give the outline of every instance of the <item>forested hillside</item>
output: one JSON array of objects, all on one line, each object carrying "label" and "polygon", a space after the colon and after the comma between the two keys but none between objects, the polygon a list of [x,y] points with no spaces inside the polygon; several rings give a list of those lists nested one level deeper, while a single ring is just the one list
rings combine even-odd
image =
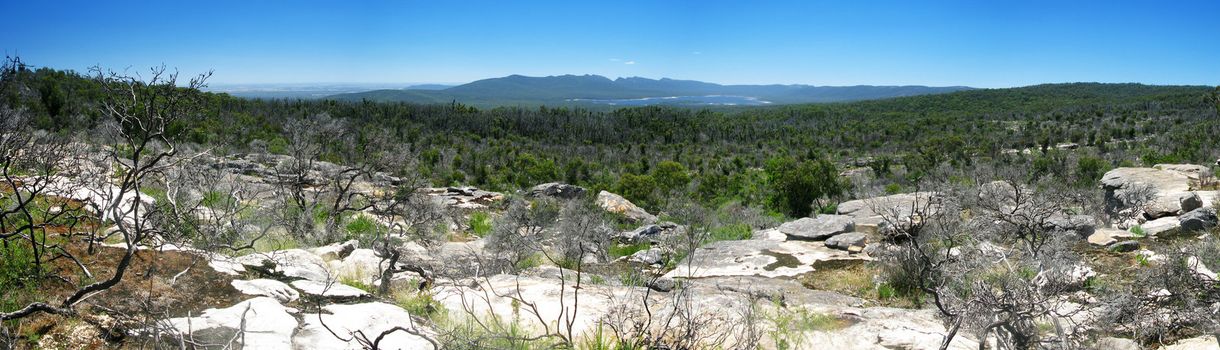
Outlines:
[{"label": "forested hillside", "polygon": [[569,75],[538,77],[512,75],[506,77],[485,79],[444,89],[424,90],[410,88],[399,90],[386,89],[330,96],[329,99],[345,101],[401,102],[420,103],[440,103],[452,101],[483,107],[508,106],[597,106],[587,101],[591,99],[628,99],[685,96],[724,95],[755,98],[779,104],[852,101],[943,93],[971,89],[967,87],[889,86],[821,86],[799,85],[724,85],[688,80],[679,80],[664,78],[657,80],[638,77],[610,79],[599,75]]},{"label": "forested hillside", "polygon": [[[1033,164],[1036,175],[1083,176],[1081,183],[1096,180],[1097,172],[1078,169],[1078,163],[1101,164],[1105,169],[1122,165],[1214,161],[1219,138],[1202,137],[1220,132],[1214,109],[1206,99],[1211,90],[1203,87],[1081,83],[970,91],[872,101],[715,111],[660,107],[627,108],[604,112],[573,108],[476,108],[464,105],[287,100],[249,100],[208,93],[205,114],[178,126],[178,138],[200,144],[219,144],[239,152],[261,144],[273,153],[285,152],[288,120],[325,115],[345,125],[344,137],[359,140],[375,137],[406,144],[419,154],[425,174],[436,185],[464,184],[500,191],[509,191],[556,180],[598,189],[615,189],[642,203],[655,204],[671,190],[658,183],[658,164],[667,163],[691,170],[694,193],[710,202],[737,200],[755,204],[770,195],[761,187],[768,162],[831,162],[837,171],[866,165],[901,186],[942,164],[959,165],[985,159]],[[90,107],[98,93],[93,83],[75,73],[41,69],[22,71],[14,81],[25,87],[3,98],[32,111],[39,127],[66,133],[94,128],[98,118]],[[1070,155],[1053,149],[1064,142],[1087,147]],[[1004,157],[1005,150],[1037,149],[1028,157]],[[341,141],[336,139],[329,160],[340,161]]]}]

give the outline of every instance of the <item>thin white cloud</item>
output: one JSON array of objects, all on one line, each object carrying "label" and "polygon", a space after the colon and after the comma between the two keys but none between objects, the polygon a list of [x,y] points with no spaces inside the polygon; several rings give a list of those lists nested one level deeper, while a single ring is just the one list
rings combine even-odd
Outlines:
[{"label": "thin white cloud", "polygon": [[700,51],[694,51],[692,52],[691,53],[691,54],[696,55],[700,55],[703,53]]},{"label": "thin white cloud", "polygon": [[618,58],[617,58],[609,58],[608,60],[612,62],[618,62],[622,60]]},{"label": "thin white cloud", "polygon": [[636,62],[632,60],[631,61],[627,61],[623,63],[626,65],[632,65],[636,64]]}]

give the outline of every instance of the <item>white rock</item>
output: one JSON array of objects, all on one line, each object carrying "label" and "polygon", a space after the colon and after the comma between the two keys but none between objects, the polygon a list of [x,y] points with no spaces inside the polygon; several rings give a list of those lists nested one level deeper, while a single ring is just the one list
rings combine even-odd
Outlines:
[{"label": "white rock", "polygon": [[781,242],[787,240],[788,236],[780,232],[778,228],[771,228],[769,229],[759,230],[752,233],[751,239],[756,240],[764,240],[777,241]]},{"label": "white rock", "polygon": [[259,296],[265,296],[275,298],[277,301],[285,303],[293,301],[299,298],[299,294],[296,289],[282,282],[268,279],[257,279],[255,280],[232,280],[231,285],[243,294]]},{"label": "white rock", "polygon": [[292,281],[292,286],[309,295],[333,298],[356,298],[369,296],[369,293],[357,288],[338,283],[327,284],[325,283],[307,280]]},{"label": "white rock", "polygon": [[835,259],[852,259],[848,252],[827,248],[823,242],[793,241],[780,242],[764,240],[742,240],[740,241],[724,241],[714,242],[699,248],[678,264],[676,268],[664,276],[668,278],[695,278],[721,276],[743,276],[790,277],[813,271],[812,264],[817,261]]},{"label": "white rock", "polygon": [[377,256],[375,251],[371,249],[356,249],[345,258],[341,260],[331,261],[328,263],[330,270],[334,276],[339,279],[352,280],[360,281],[366,284],[371,284],[377,279],[384,267],[383,264],[389,261],[383,262],[381,257]]},{"label": "white rock", "polygon": [[337,260],[345,258],[359,247],[359,242],[355,240],[350,240],[345,242],[332,244],[311,249],[314,254],[317,255],[325,261]]},{"label": "white rock", "polygon": [[206,309],[199,317],[190,317],[174,318],[167,321],[171,327],[182,333],[190,333],[196,341],[212,344],[227,344],[239,330],[245,329],[244,337],[238,337],[236,341],[240,343],[244,339],[242,347],[253,349],[292,349],[292,335],[298,324],[296,318],[289,314],[287,309],[274,299],[269,297],[257,297],[224,309]]},{"label": "white rock", "polygon": [[621,196],[603,190],[597,195],[596,202],[598,205],[607,211],[622,215],[635,222],[652,223],[657,221],[657,217],[649,213]]},{"label": "white rock", "polygon": [[[377,302],[348,305],[335,304],[323,307],[322,313],[306,313],[301,328],[292,339],[294,349],[364,349],[354,338],[361,334],[371,341],[376,339],[381,333],[396,327],[410,328],[427,335],[434,336],[435,332],[414,321],[409,313],[398,306]],[[433,344],[421,337],[401,331],[396,331],[386,336],[379,344],[379,348],[387,350],[404,349],[434,349]],[[335,334],[349,340],[345,341],[336,337]]]},{"label": "white rock", "polygon": [[1211,172],[1209,167],[1201,165],[1189,164],[1157,164],[1152,167],[1161,170],[1172,171],[1183,175],[1193,180],[1198,180],[1202,174],[1210,174]]},{"label": "white rock", "polygon": [[1180,222],[1178,218],[1174,217],[1165,217],[1146,222],[1140,226],[1145,234],[1150,237],[1167,234],[1172,234],[1180,228]]},{"label": "white rock", "polygon": [[321,282],[331,279],[325,263],[320,257],[308,251],[301,249],[291,249],[262,253],[256,253],[238,257],[236,261],[247,266],[262,266],[269,261],[275,265],[274,272],[281,273],[286,276]]},{"label": "white rock", "polygon": [[1161,349],[1168,350],[1215,350],[1220,349],[1214,336],[1205,336],[1201,337],[1192,338],[1179,341],[1172,345],[1167,346]]},{"label": "white rock", "polygon": [[778,227],[778,230],[791,238],[797,239],[816,240],[825,239],[840,234],[854,231],[854,221],[851,216],[841,215],[818,215],[814,217],[808,217],[784,223]]}]

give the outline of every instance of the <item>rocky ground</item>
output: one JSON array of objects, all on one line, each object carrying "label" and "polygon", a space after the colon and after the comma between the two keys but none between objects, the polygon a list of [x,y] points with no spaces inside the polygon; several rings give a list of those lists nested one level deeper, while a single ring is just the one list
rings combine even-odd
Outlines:
[{"label": "rocky ground", "polygon": [[[115,304],[124,297],[159,296],[158,305],[173,305],[163,318],[142,329],[128,330],[132,337],[152,340],[151,344],[202,348],[311,349],[415,349],[441,347],[447,333],[474,324],[494,328],[509,324],[519,334],[542,334],[579,339],[595,338],[612,327],[618,330],[633,327],[655,335],[701,341],[701,345],[731,348],[750,343],[763,348],[858,349],[938,349],[947,326],[936,311],[878,296],[874,253],[887,248],[885,210],[910,218],[916,202],[934,202],[937,193],[923,191],[839,203],[837,213],[798,219],[753,232],[751,239],[715,241],[698,247],[674,264],[662,263],[674,247],[665,245],[688,228],[678,223],[666,222],[620,196],[603,191],[594,195],[582,188],[554,183],[540,185],[523,195],[530,198],[595,196],[595,204],[638,227],[613,233],[618,242],[653,242],[650,247],[617,259],[594,260],[581,271],[543,263],[514,274],[482,273],[481,265],[489,255],[486,239],[467,234],[432,247],[405,240],[397,249],[405,255],[393,267],[380,251],[354,240],[310,248],[272,249],[231,254],[168,246],[148,249],[144,267],[160,264],[159,285],[154,292],[115,291],[100,297]],[[1081,243],[1096,254],[1157,256],[1158,239],[1194,239],[1204,230],[1216,226],[1217,189],[1200,186],[1200,175],[1212,171],[1204,166],[1168,164],[1147,168],[1119,168],[1106,173],[1100,184],[1123,218],[1107,224],[1088,215],[1059,217],[1054,223],[1079,234]],[[423,191],[452,212],[451,229],[459,232],[471,211],[500,212],[506,195],[469,188],[428,188]],[[277,177],[274,156],[250,156],[223,158],[214,166],[235,181],[266,187]],[[137,342],[101,343],[81,335],[100,332],[62,323],[47,330],[38,344],[48,348],[120,346]],[[1162,349],[1216,349],[1216,341],[1209,336],[1175,341]],[[355,185],[363,192],[388,191],[398,179],[379,175]],[[1122,338],[1102,338],[1096,341],[1096,348],[1139,349],[1139,345]],[[624,264],[650,273],[632,282],[611,272]],[[949,349],[979,349],[972,334],[959,334]],[[307,178],[322,184],[329,164],[321,163]],[[1085,275],[1110,273],[1105,268],[1086,265]],[[1213,270],[1199,263],[1197,272],[1216,278]],[[388,280],[390,294],[377,293]],[[424,274],[410,266],[427,266]]]}]

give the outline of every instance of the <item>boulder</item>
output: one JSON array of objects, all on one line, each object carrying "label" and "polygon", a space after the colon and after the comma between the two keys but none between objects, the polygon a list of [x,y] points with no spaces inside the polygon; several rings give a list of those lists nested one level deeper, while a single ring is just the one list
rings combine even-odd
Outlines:
[{"label": "boulder", "polygon": [[1099,230],[1095,232],[1087,237],[1087,242],[1091,244],[1096,246],[1105,247],[1118,242],[1117,238],[1112,235],[1109,231],[1122,231],[1120,230],[1107,229],[1103,230]]},{"label": "boulder", "polygon": [[564,199],[569,199],[580,198],[585,194],[586,190],[585,188],[578,186],[561,183],[553,182],[538,185],[530,189],[527,193],[528,196],[536,198],[545,197],[552,197]]},{"label": "boulder", "polygon": [[234,259],[248,269],[274,275],[281,275],[288,278],[300,278],[313,281],[324,282],[329,279],[330,274],[326,269],[326,264],[321,257],[302,249],[291,249],[285,250],[250,254]]},{"label": "boulder", "polygon": [[335,282],[330,284],[307,280],[298,280],[291,283],[292,286],[310,296],[331,299],[353,299],[366,297],[371,295],[363,290],[340,283]]},{"label": "boulder", "polygon": [[648,224],[632,230],[619,233],[618,237],[623,240],[634,242],[650,239],[659,235],[662,231],[661,226],[653,224]]},{"label": "boulder", "polygon": [[779,231],[785,234],[791,239],[816,240],[823,240],[839,234],[854,231],[854,221],[851,216],[841,215],[818,215],[814,217],[803,218],[793,221],[787,222],[779,226]]},{"label": "boulder", "polygon": [[657,221],[657,217],[649,213],[621,196],[602,190],[598,195],[596,201],[599,206],[609,212],[621,215],[634,222],[641,223],[653,223]]},{"label": "boulder", "polygon": [[321,247],[311,249],[312,252],[320,257],[325,261],[337,260],[345,258],[360,246],[358,240],[350,240],[342,243],[336,243]]},{"label": "boulder", "polygon": [[629,257],[630,261],[651,265],[661,263],[663,256],[662,250],[658,248],[650,248],[650,249],[638,251],[633,254]]},{"label": "boulder", "polygon": [[1100,181],[1103,189],[1114,191],[1118,190],[1129,189],[1136,185],[1146,185],[1151,187],[1155,192],[1162,193],[1185,192],[1190,190],[1190,182],[1188,177],[1177,172],[1150,168],[1116,168],[1105,173]]},{"label": "boulder", "polygon": [[863,248],[867,243],[867,236],[865,233],[857,232],[851,232],[833,236],[825,241],[825,245],[830,248],[845,250],[848,250],[853,247]]},{"label": "boulder", "polygon": [[282,303],[287,303],[298,299],[300,296],[296,289],[282,282],[268,279],[257,279],[253,280],[235,280],[231,281],[231,285],[241,293],[249,295],[270,297]]},{"label": "boulder", "polygon": [[877,233],[880,225],[886,217],[892,220],[904,221],[921,220],[919,216],[932,214],[939,210],[939,194],[934,192],[915,192],[848,201],[840,203],[837,207],[837,214],[853,217],[856,231]]},{"label": "boulder", "polygon": [[1073,233],[1080,237],[1088,237],[1094,233],[1098,224],[1097,220],[1093,216],[1085,215],[1054,215],[1048,219],[1046,223],[1047,229],[1056,230]]},{"label": "boulder", "polygon": [[1217,214],[1210,208],[1199,208],[1185,214],[1178,218],[1181,229],[1188,232],[1203,231],[1208,230],[1217,226],[1218,222]]},{"label": "boulder", "polygon": [[[297,319],[289,314],[290,309],[284,307],[272,297],[259,297],[244,301],[228,308],[204,310],[199,316],[174,318],[168,320],[169,327],[182,334],[189,334],[194,341],[203,344],[231,344],[235,348],[262,349],[293,349],[292,336],[298,325]],[[245,334],[239,338],[235,336],[244,328]]]},{"label": "boulder", "polygon": [[[370,340],[375,339],[384,332],[397,327],[411,328],[416,332],[435,337],[435,331],[425,328],[422,323],[414,320],[408,312],[398,306],[377,302],[345,305],[336,304],[322,307],[322,313],[306,313],[300,329],[292,339],[297,349],[345,349],[356,350],[365,348],[355,338],[354,334],[359,331]],[[379,349],[434,349],[434,345],[425,338],[403,331],[395,331],[385,336],[379,344]]]},{"label": "boulder", "polygon": [[1172,171],[1185,176],[1193,180],[1199,180],[1202,174],[1211,174],[1211,169],[1208,167],[1203,165],[1187,164],[1157,164],[1152,167],[1161,170]]},{"label": "boulder", "polygon": [[1172,234],[1179,231],[1181,224],[1178,217],[1165,217],[1145,222],[1145,223],[1140,226],[1145,234],[1150,237],[1162,236]]},{"label": "boulder", "polygon": [[1176,192],[1174,193],[1166,193],[1157,195],[1144,209],[1144,217],[1151,219],[1155,219],[1170,216],[1175,216],[1180,215],[1203,206],[1201,198],[1194,192]]},{"label": "boulder", "polygon": [[381,257],[377,255],[375,251],[371,249],[355,249],[352,253],[342,260],[331,261],[327,264],[335,279],[354,281],[358,281],[367,285],[371,285],[378,278],[385,267],[383,264],[388,263],[388,261],[383,262]]},{"label": "boulder", "polygon": [[[1105,191],[1105,202],[1109,212],[1119,212],[1131,208],[1142,210],[1146,208],[1137,206],[1150,204],[1134,202],[1136,200],[1145,200],[1139,196],[1133,196],[1132,193],[1141,193],[1146,189],[1153,202],[1160,203],[1155,206],[1174,207],[1178,208],[1169,208],[1153,209],[1154,214],[1166,210],[1180,210],[1181,204],[1174,201],[1180,198],[1172,194],[1179,194],[1190,191],[1190,178],[1178,172],[1151,168],[1123,168],[1112,169],[1104,174],[1101,180],[1101,186]],[[1165,196],[1171,198],[1159,198]],[[1137,190],[1141,192],[1130,192]]]},{"label": "boulder", "polygon": [[647,282],[647,287],[653,290],[661,292],[668,292],[673,290],[676,286],[676,282],[672,278],[660,277],[655,279],[654,279]]}]

